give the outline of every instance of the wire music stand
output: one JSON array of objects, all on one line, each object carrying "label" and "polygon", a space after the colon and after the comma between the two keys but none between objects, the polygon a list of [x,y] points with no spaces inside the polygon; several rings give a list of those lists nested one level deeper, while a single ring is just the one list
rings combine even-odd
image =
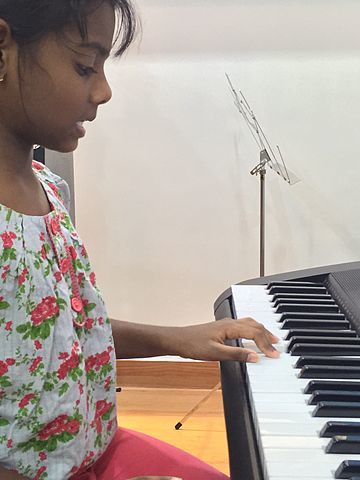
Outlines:
[{"label": "wire music stand", "polygon": [[259,149],[260,160],[249,173],[254,176],[259,176],[260,182],[260,274],[261,278],[265,273],[265,215],[266,211],[265,194],[265,178],[268,167],[278,174],[280,177],[290,185],[296,184],[299,180],[287,167],[279,147],[277,145],[277,154],[275,154],[261,127],[241,90],[238,94],[233,85],[228,74],[225,74],[233,97],[235,106],[243,117]]}]

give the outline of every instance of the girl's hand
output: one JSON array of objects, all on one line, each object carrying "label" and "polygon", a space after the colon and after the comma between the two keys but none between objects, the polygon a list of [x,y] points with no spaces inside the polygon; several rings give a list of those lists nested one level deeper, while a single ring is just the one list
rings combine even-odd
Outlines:
[{"label": "girl's hand", "polygon": [[253,350],[245,348],[236,347],[225,345],[225,340],[242,339],[250,339],[254,341],[259,349],[268,357],[275,358],[279,358],[279,353],[272,345],[280,340],[270,332],[261,324],[250,318],[244,318],[236,320],[226,318],[222,320],[194,326],[179,328],[177,334],[177,338],[173,339],[177,348],[178,354],[183,357],[192,359],[213,361],[236,360],[242,362],[250,362],[254,363],[258,361],[259,355]]}]

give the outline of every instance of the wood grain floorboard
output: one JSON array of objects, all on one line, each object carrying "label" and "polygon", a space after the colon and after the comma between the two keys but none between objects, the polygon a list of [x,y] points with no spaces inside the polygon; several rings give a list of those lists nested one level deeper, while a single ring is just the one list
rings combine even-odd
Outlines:
[{"label": "wood grain floorboard", "polygon": [[142,432],[169,443],[190,453],[228,475],[229,475],[228,454],[225,425],[222,401],[221,391],[217,391],[209,400],[200,407],[198,411],[185,422],[180,430],[175,430],[176,423],[181,420],[190,409],[207,394],[209,390],[191,389],[147,388],[125,387],[118,395],[118,415],[119,425]]}]

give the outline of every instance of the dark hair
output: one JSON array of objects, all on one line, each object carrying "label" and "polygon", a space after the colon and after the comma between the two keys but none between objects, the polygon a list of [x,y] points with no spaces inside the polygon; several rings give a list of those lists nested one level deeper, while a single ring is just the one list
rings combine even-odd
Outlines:
[{"label": "dark hair", "polygon": [[0,17],[8,23],[11,29],[13,37],[20,46],[24,46],[30,44],[39,40],[47,34],[51,32],[57,32],[61,33],[70,23],[74,23],[78,28],[83,39],[87,38],[87,17],[89,13],[95,10],[104,2],[108,2],[114,9],[118,17],[118,26],[115,38],[116,43],[119,39],[120,41],[114,56],[121,56],[133,41],[135,35],[137,22],[135,13],[130,0],[0,0]]}]

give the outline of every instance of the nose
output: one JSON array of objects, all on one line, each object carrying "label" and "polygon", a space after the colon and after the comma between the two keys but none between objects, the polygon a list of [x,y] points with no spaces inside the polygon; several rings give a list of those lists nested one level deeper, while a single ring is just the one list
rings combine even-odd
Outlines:
[{"label": "nose", "polygon": [[100,105],[108,103],[112,97],[112,90],[110,86],[104,73],[101,76],[99,75],[91,93],[91,101],[93,104]]}]

